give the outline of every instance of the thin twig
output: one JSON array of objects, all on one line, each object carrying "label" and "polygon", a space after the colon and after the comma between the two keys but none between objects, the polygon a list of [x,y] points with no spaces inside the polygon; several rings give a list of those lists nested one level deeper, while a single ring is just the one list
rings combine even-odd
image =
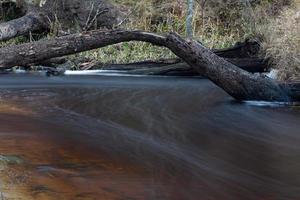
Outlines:
[{"label": "thin twig", "polygon": [[92,20],[91,17],[94,10],[94,1],[91,6],[91,8],[87,19],[84,27],[83,30],[85,30],[85,31],[90,29],[94,22],[95,23],[96,21],[98,16],[99,16],[109,11],[108,8],[104,8],[103,10],[100,10],[104,4],[102,3],[99,5],[93,18]]},{"label": "thin twig", "polygon": [[120,27],[133,13],[133,10],[131,10],[125,17],[121,22],[114,26],[114,28]]},{"label": "thin twig", "polygon": [[84,27],[84,29],[85,31],[87,26],[88,26],[90,19],[91,16],[94,9],[94,2],[92,2],[91,8],[87,19]]}]

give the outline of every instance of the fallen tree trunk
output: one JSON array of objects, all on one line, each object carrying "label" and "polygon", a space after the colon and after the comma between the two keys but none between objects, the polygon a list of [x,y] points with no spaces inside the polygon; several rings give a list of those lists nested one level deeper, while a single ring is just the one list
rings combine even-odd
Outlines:
[{"label": "fallen tree trunk", "polygon": [[223,49],[217,49],[213,50],[214,53],[221,57],[228,58],[248,58],[257,56],[260,54],[261,46],[259,42],[255,40],[246,39],[246,41],[244,42],[238,42],[232,47],[227,48]]},{"label": "fallen tree trunk", "polygon": [[2,23],[0,25],[0,41],[3,41],[11,39],[21,35],[25,35],[31,32],[44,30],[48,28],[47,21],[46,17],[41,14],[37,12],[29,12],[29,13],[22,17],[8,22]]},{"label": "fallen tree trunk", "polygon": [[8,68],[16,66],[25,66],[33,63],[37,63],[51,58],[64,56],[80,52],[94,49],[122,42],[131,41],[142,41],[151,43],[155,45],[161,46],[165,46],[165,37],[155,34],[146,32],[136,31],[128,31],[117,30],[113,31],[92,31],[79,34],[75,34],[56,38],[47,40],[41,40],[36,42],[10,46],[0,49],[0,68]]},{"label": "fallen tree trunk", "polygon": [[166,46],[201,74],[209,79],[237,100],[253,100],[276,101],[283,101],[287,102],[290,101],[290,91],[280,85],[273,80],[266,77],[249,73],[237,67],[231,63],[220,57],[199,43],[192,40],[187,41],[174,34],[170,34],[167,38],[167,42]]},{"label": "fallen tree trunk", "polygon": [[288,92],[289,90],[289,95],[291,103],[292,102],[299,102],[300,100],[300,81],[296,81],[298,82],[281,83],[281,86],[287,90]]},{"label": "fallen tree trunk", "polygon": [[[195,76],[199,74],[195,69],[184,62],[180,59],[169,59],[171,60],[157,61],[147,61],[131,63],[121,64],[109,64],[95,63],[91,65],[87,68],[81,68],[85,70],[88,69],[118,70],[127,70],[132,74],[155,75],[181,75]],[[264,59],[260,58],[224,58],[229,62],[246,71],[253,73],[262,73],[268,71],[268,67]]]},{"label": "fallen tree trunk", "polygon": [[[135,63],[119,64],[103,64],[99,63],[89,67],[88,69],[93,69],[112,70],[116,70],[121,72],[119,73],[123,73],[137,75],[158,75],[179,76],[199,76],[199,73],[194,70],[194,69],[183,62],[173,63],[174,64],[161,63],[153,61],[148,61],[150,62],[139,62]],[[87,68],[82,68],[85,69]]]},{"label": "fallen tree trunk", "polygon": [[47,31],[52,30],[54,34],[62,33],[83,31],[95,29],[102,27],[112,28],[116,24],[119,22],[119,18],[121,15],[115,7],[106,0],[33,0],[0,0],[0,5],[6,3],[15,3],[25,16],[6,22],[0,24],[0,41],[4,41],[19,36],[26,35],[30,32],[34,32],[42,30]]},{"label": "fallen tree trunk", "polygon": [[[0,49],[0,68],[9,68],[15,66],[24,66],[36,63],[41,63],[51,58],[72,54],[83,51],[85,51],[109,45],[132,40],[149,42],[157,45],[164,46],[165,44],[165,37],[159,35],[136,31],[93,31],[80,34],[66,36],[48,40],[43,40],[32,43],[23,44],[15,46],[11,46]],[[167,67],[169,71],[181,71],[185,70],[190,71],[191,67],[189,65],[182,63],[181,58],[169,61],[132,63],[125,65],[109,65],[102,67],[105,69],[111,69],[115,70],[117,69],[127,70],[135,68],[139,68],[143,65],[145,67],[153,66],[154,67]],[[237,59],[233,58],[225,58],[229,61],[250,72],[263,72],[265,68],[262,66],[263,60],[258,58],[241,58]],[[172,66],[166,66],[168,65],[174,65]],[[167,70],[163,69],[161,70],[165,71]]]},{"label": "fallen tree trunk", "polygon": [[[76,60],[75,64],[77,69],[84,70],[98,69],[107,70],[118,70],[121,72],[125,71],[130,74],[144,75],[148,75],[189,76],[199,76],[198,72],[179,58],[174,58],[172,59],[149,60],[130,63],[120,64],[104,64],[99,61],[88,61]],[[263,58],[260,52],[260,44],[254,40],[247,40],[244,42],[238,42],[232,47],[224,49],[215,49],[212,51],[218,55],[218,56],[223,57],[228,61],[242,69],[252,73],[260,73],[267,72],[270,66],[267,60]],[[63,68],[69,68],[69,69],[73,67],[72,62],[67,64],[63,64]],[[54,66],[50,61],[41,63],[42,64],[49,64],[46,66]]]},{"label": "fallen tree trunk", "polygon": [[116,30],[114,31],[93,31],[80,34],[76,34],[48,40],[12,46],[7,47],[0,49],[0,68],[5,68],[12,67],[16,65],[27,65],[31,63],[35,63],[52,58],[76,53],[127,41],[142,41],[151,43],[160,46],[165,46],[196,70],[201,75],[205,76],[237,100],[253,100],[276,101],[289,101],[296,98],[290,86],[280,84],[266,77],[249,73],[237,67],[233,64],[218,56],[210,50],[206,48],[196,41],[187,41],[174,34],[169,34],[167,37],[151,33],[138,31],[128,31]]}]

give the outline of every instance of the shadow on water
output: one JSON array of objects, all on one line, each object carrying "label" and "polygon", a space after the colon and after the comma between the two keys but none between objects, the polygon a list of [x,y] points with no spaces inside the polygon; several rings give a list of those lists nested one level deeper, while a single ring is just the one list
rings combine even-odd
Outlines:
[{"label": "shadow on water", "polygon": [[299,122],[300,110],[296,107],[268,105],[253,103],[236,103],[221,90],[206,80],[177,78],[101,77],[97,76],[55,77],[50,78],[24,75],[15,76],[7,75],[0,78],[0,166],[1,184],[2,195],[7,198],[40,199],[256,199],[293,199],[300,198],[300,126]]}]

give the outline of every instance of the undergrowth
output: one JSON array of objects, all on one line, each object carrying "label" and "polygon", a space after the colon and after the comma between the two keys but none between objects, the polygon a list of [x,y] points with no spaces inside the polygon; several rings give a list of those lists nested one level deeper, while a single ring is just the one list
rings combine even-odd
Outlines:
[{"label": "undergrowth", "polygon": [[289,80],[299,80],[300,74],[300,1],[296,0],[289,8],[284,9],[278,18],[270,20],[269,24],[264,30],[266,39],[264,44],[267,52],[267,56],[271,57],[273,63],[278,71],[278,79],[286,81]]},{"label": "undergrowth", "polygon": [[[115,1],[126,10],[126,20],[121,27],[116,27],[132,30],[141,30],[159,33],[176,32],[185,37],[186,11],[186,5],[184,0],[168,1],[161,2],[156,0],[143,0],[139,1],[121,0]],[[222,48],[230,46],[236,42],[244,39],[250,34],[250,30],[245,30],[249,27],[243,25],[239,26],[234,22],[229,25],[217,20],[208,17],[202,17],[203,11],[197,2],[194,9],[194,18],[193,22],[194,32],[194,38],[200,41],[210,48]],[[150,59],[164,59],[176,57],[175,55],[166,48],[156,47],[150,44],[141,42],[129,42],[107,47],[85,53],[81,53],[82,56],[103,61],[101,62],[120,63],[131,62]],[[235,16],[231,16],[232,18],[236,18]]]},{"label": "undergrowth", "polygon": [[[194,38],[210,48],[225,48],[231,46],[235,43],[253,37],[260,37],[263,41],[264,48],[268,56],[273,58],[272,60],[274,64],[279,71],[279,79],[284,80],[294,79],[296,77],[300,77],[300,63],[299,59],[300,53],[300,11],[300,0],[215,0],[211,1],[207,0],[197,0],[194,7],[193,30]],[[117,29],[141,30],[159,33],[176,32],[185,38],[186,26],[186,17],[187,13],[186,0],[112,0],[124,14],[124,21],[115,27]],[[106,63],[125,63],[152,59],[150,60],[172,58],[176,56],[166,48],[158,47],[142,42],[126,42],[86,52],[80,53],[79,57],[96,60]],[[26,41],[34,40],[35,37],[20,37],[0,44],[1,47]],[[52,30],[48,37],[53,37],[59,32],[60,26],[59,21],[54,21],[51,30]],[[69,57],[71,58],[78,57],[78,55]]]},{"label": "undergrowth", "polygon": [[[281,10],[290,4],[290,0],[257,0],[249,2],[248,0],[217,0],[211,1],[201,0],[197,0],[194,7],[193,30],[194,39],[199,41],[209,48],[225,48],[233,45],[237,42],[260,35],[265,35],[262,31],[261,27],[268,26],[269,21],[279,15]],[[185,38],[186,26],[185,28],[187,11],[186,0],[143,0],[139,1],[127,0],[114,0],[126,14],[126,19],[120,28],[132,30],[141,30],[159,33],[176,32]],[[104,63],[108,62],[113,63],[120,63],[131,62],[150,59],[165,59],[175,57],[168,49],[155,47],[150,44],[139,42],[128,42],[79,54],[82,56],[92,59],[100,60]]]}]

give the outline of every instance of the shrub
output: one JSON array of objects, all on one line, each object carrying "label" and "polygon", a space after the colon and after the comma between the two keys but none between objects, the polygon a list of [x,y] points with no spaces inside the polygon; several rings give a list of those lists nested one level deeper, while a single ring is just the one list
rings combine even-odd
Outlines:
[{"label": "shrub", "polygon": [[273,63],[279,72],[278,80],[293,80],[300,77],[300,1],[295,1],[290,7],[285,9],[278,18],[270,21],[265,31],[265,37],[266,39],[264,44],[267,52],[267,56],[271,57]]}]

